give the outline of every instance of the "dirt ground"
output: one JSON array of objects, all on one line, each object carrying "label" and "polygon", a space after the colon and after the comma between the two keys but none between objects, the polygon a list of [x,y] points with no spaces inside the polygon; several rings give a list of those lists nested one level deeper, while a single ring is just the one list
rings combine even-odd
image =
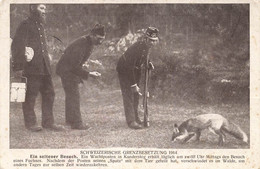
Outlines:
[{"label": "dirt ground", "polygon": [[[67,126],[65,126],[66,130],[62,132],[57,132],[45,130],[35,133],[26,130],[24,126],[23,117],[20,103],[10,103],[10,148],[15,149],[22,149],[53,148],[57,149],[64,148],[68,149],[79,148],[108,148],[115,147],[138,148],[155,148],[178,149],[246,149],[250,147],[231,136],[227,135],[226,143],[222,147],[217,146],[219,137],[207,131],[202,132],[200,143],[190,142],[186,144],[176,143],[171,142],[172,131],[174,123],[180,123],[184,120],[199,114],[206,113],[219,113],[237,124],[249,135],[250,128],[249,111],[249,105],[234,104],[230,105],[224,104],[220,105],[192,104],[182,101],[169,100],[163,103],[155,99],[150,100],[149,107],[151,127],[140,130],[133,130],[128,128],[126,124],[123,109],[122,98],[120,89],[99,89],[87,82],[85,85],[80,87],[81,93],[81,109],[83,121],[88,124],[91,128],[85,131],[72,130]],[[62,88],[59,79],[54,77],[55,93],[55,102],[54,107],[55,123],[65,125],[64,108],[64,92]],[[35,109],[37,114],[38,123],[41,124],[41,116],[40,97],[38,97]]]}]

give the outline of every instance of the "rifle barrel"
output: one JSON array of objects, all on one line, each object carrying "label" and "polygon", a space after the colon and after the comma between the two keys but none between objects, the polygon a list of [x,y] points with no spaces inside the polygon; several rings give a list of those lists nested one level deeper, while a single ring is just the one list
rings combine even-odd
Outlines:
[{"label": "rifle barrel", "polygon": [[149,127],[150,126],[149,121],[148,106],[148,91],[149,75],[148,63],[149,65],[148,60],[149,62],[149,52],[146,59],[145,70],[145,77],[144,92],[143,100],[144,116],[144,125],[145,127]]}]

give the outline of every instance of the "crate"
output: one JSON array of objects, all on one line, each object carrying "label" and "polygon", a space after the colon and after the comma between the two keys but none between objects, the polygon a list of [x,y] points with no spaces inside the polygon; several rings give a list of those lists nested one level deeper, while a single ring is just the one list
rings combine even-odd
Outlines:
[{"label": "crate", "polygon": [[11,84],[11,88],[10,101],[13,102],[25,102],[25,99],[27,87],[27,78],[23,77],[22,80],[22,82],[12,82]]}]

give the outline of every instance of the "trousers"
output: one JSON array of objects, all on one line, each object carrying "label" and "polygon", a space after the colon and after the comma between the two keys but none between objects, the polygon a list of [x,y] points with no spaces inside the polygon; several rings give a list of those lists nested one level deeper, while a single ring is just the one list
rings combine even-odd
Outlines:
[{"label": "trousers", "polygon": [[[135,121],[136,121],[139,119],[138,112],[139,98],[139,94],[137,93],[133,93],[131,90],[131,81],[129,81],[129,78],[124,74],[122,74],[118,73],[119,83],[120,81],[120,86],[122,94],[123,100],[124,109],[126,121],[128,125]],[[140,77],[139,79],[138,77],[138,81],[137,85],[139,86]]]},{"label": "trousers", "polygon": [[27,76],[27,89],[26,94],[25,101],[22,105],[25,124],[25,126],[29,127],[36,124],[37,123],[36,116],[34,109],[37,96],[39,92],[41,93],[42,101],[42,126],[44,127],[52,125],[54,123],[53,110],[53,106],[55,94],[54,91],[52,79],[50,75],[29,75],[31,76]]},{"label": "trousers", "polygon": [[65,122],[70,125],[75,126],[82,124],[82,119],[80,109],[80,100],[79,85],[79,81],[77,80],[75,80],[74,76],[70,76],[72,77],[67,78],[69,77],[63,78],[62,76],[61,79],[65,94]]}]

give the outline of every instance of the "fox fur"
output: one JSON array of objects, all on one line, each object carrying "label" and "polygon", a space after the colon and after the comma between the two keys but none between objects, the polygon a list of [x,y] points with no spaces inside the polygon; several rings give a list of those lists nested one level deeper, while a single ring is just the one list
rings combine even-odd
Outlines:
[{"label": "fox fur", "polygon": [[201,131],[205,129],[208,129],[215,134],[219,135],[219,140],[218,144],[222,146],[226,139],[225,133],[227,133],[238,139],[244,141],[242,142],[248,143],[248,138],[245,132],[237,125],[232,122],[231,122],[221,115],[219,114],[202,114],[192,118],[191,118],[185,121],[179,126],[176,123],[174,126],[172,138],[172,141],[180,140],[184,142],[185,143],[191,139],[192,137],[196,135],[196,141],[199,142]]}]

